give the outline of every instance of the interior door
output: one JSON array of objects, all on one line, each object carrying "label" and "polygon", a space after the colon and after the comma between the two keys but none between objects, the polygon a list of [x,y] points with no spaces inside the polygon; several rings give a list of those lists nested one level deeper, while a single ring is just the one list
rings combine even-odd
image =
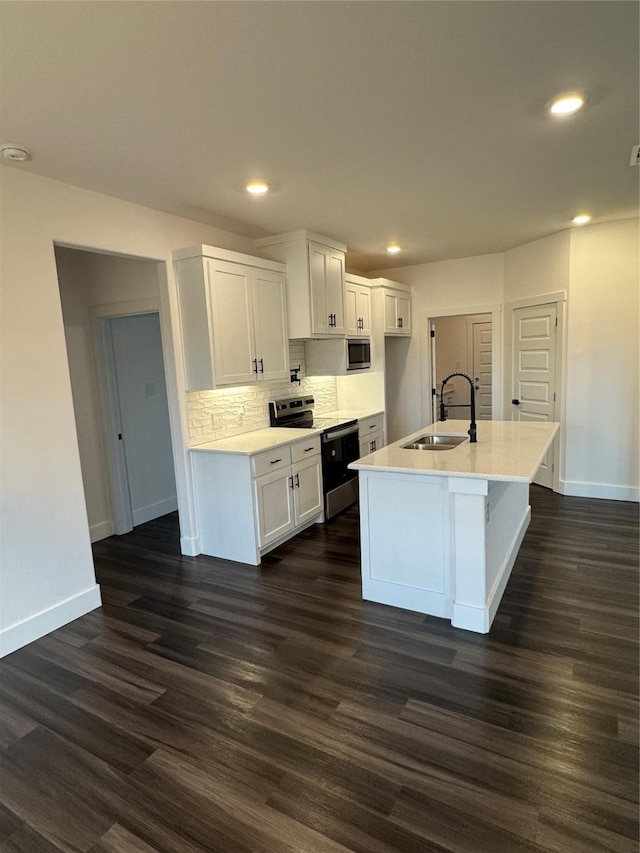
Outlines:
[{"label": "interior door", "polygon": [[[555,417],[556,391],[556,370],[557,304],[551,303],[532,307],[517,309],[513,311],[513,364],[512,387],[512,419],[522,421],[553,421]],[[534,480],[538,484],[549,488],[553,488],[553,445],[549,449]]]},{"label": "interior door", "polygon": [[476,415],[478,420],[491,420],[492,416],[492,322],[472,322],[471,326],[472,338],[472,374],[476,396]]},{"label": "interior door", "polygon": [[113,351],[120,419],[133,527],[177,509],[177,499],[159,318],[157,313],[115,317],[109,321]]}]

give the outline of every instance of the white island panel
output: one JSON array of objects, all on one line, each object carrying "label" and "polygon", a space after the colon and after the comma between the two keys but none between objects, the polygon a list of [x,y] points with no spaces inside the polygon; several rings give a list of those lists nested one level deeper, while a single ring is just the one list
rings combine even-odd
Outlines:
[{"label": "white island panel", "polygon": [[451,599],[446,570],[448,560],[447,523],[447,502],[443,500],[447,485],[442,480],[398,475],[388,477],[372,474],[362,478],[360,494],[361,516],[375,519],[375,523],[367,524],[369,535],[362,540],[362,573],[363,595],[365,599],[425,612],[437,611],[437,615],[450,616]]}]

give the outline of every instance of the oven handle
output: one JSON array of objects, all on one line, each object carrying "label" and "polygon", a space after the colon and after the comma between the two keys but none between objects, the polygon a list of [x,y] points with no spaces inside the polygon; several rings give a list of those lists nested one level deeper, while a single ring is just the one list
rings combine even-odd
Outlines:
[{"label": "oven handle", "polygon": [[340,430],[333,430],[326,432],[322,434],[322,441],[326,443],[326,442],[349,435],[353,434],[358,432],[358,428],[357,423],[355,426],[351,426],[347,428]]}]

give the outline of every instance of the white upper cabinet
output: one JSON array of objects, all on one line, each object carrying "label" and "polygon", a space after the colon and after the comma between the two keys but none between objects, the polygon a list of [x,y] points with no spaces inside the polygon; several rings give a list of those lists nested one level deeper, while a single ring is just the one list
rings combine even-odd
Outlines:
[{"label": "white upper cabinet", "polygon": [[411,323],[411,288],[407,285],[381,278],[371,280],[371,284],[381,296],[383,306],[384,332],[385,336],[411,336],[412,332]]},{"label": "white upper cabinet", "polygon": [[362,277],[350,274],[345,274],[345,297],[346,305],[345,324],[347,336],[362,336],[369,337],[371,333],[371,290],[367,280]]},{"label": "white upper cabinet", "polygon": [[229,385],[244,385],[266,380],[287,378],[289,374],[286,314],[286,281],[283,265],[206,246],[174,252],[185,363],[185,382],[187,390],[203,390]]},{"label": "white upper cabinet", "polygon": [[287,297],[289,334],[291,338],[300,338],[346,336],[345,313],[345,258],[346,246],[308,231],[298,231],[256,241],[256,246],[269,257],[287,264]]}]

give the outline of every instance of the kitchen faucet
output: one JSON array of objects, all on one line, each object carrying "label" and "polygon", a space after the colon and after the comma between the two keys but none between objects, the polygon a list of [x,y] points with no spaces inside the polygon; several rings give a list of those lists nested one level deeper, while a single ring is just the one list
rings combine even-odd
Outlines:
[{"label": "kitchen faucet", "polygon": [[[453,377],[458,376],[465,378],[470,384],[470,395],[471,421],[468,433],[470,439],[470,443],[477,443],[476,430],[475,395],[475,387],[472,378],[465,373],[455,372],[446,377],[442,383],[440,397],[440,421],[446,421],[447,417],[447,413],[444,402],[444,388],[446,383]],[[470,404],[453,404],[447,407],[465,407]]]}]

